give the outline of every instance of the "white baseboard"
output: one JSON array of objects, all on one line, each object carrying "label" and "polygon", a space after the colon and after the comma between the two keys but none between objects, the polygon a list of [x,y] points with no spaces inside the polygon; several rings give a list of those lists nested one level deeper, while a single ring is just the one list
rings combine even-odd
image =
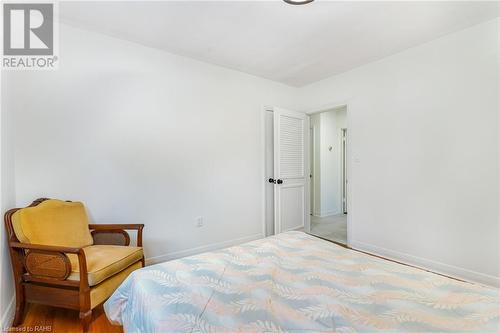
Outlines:
[{"label": "white baseboard", "polygon": [[237,245],[262,238],[264,237],[261,233],[253,235],[230,240],[211,244],[194,248],[173,252],[152,257],[146,259],[146,265],[150,265],[176,259],[201,253],[225,248]]},{"label": "white baseboard", "polygon": [[331,211],[319,212],[314,213],[313,216],[319,217],[321,218],[335,215],[339,215],[341,214],[340,211],[336,210],[335,211]]},{"label": "white baseboard", "polygon": [[293,231],[303,231],[305,227],[303,223],[302,225],[294,227],[288,229],[282,230],[282,232]]},{"label": "white baseboard", "polygon": [[500,287],[500,278],[495,276],[490,275],[447,264],[423,258],[400,252],[369,244],[353,240],[349,244],[351,248],[387,258],[420,268],[426,270],[445,275],[462,280],[494,287]]},{"label": "white baseboard", "polygon": [[3,330],[7,331],[7,329],[11,327],[14,318],[15,310],[15,305],[14,307],[15,301],[15,294],[11,299],[4,313],[2,315],[1,313],[0,322],[0,331],[4,332],[3,331]]}]

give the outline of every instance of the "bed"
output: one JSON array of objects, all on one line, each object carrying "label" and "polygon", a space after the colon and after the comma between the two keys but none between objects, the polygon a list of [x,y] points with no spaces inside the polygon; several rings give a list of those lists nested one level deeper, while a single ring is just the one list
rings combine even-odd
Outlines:
[{"label": "bed", "polygon": [[301,232],[287,232],[281,234],[225,249],[188,257],[143,268],[132,273],[104,305],[107,317],[113,324],[122,325],[126,333],[179,332],[247,333],[274,332],[338,332],[342,333],[367,332],[500,332],[500,297],[499,290],[456,280],[347,249]]}]

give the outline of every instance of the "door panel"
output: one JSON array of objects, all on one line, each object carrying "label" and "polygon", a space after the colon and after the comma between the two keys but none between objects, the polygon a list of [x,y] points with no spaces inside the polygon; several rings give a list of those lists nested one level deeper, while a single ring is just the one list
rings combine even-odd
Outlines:
[{"label": "door panel", "polygon": [[276,182],[274,185],[275,201],[275,233],[279,233],[285,231],[304,227],[305,231],[309,231],[309,203],[307,199],[309,192],[309,165],[307,157],[308,155],[308,135],[309,121],[308,116],[302,113],[285,110],[284,109],[274,108],[274,175]]},{"label": "door panel", "polygon": [[279,121],[280,121],[279,138],[278,142],[280,151],[279,158],[279,178],[285,179],[302,178],[304,174],[305,165],[304,160],[304,119],[300,119],[285,115],[281,115]]},{"label": "door panel", "polygon": [[304,205],[305,201],[304,185],[300,182],[293,184],[282,185],[280,189],[281,203],[281,232],[292,230],[303,227],[305,224],[305,217],[303,213],[305,209]]}]

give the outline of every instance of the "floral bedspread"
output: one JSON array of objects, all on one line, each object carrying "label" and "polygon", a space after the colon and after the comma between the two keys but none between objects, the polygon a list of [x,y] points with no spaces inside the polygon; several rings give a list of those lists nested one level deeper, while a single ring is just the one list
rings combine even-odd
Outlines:
[{"label": "floral bedspread", "polygon": [[458,281],[414,268],[402,265],[344,248],[301,232],[287,232],[278,235],[221,250],[188,257],[143,268],[132,273],[104,305],[107,316],[115,324],[123,325],[125,332],[161,333],[174,332],[221,332],[226,333],[249,332],[340,332],[344,333],[367,332],[467,332],[488,333],[500,332],[500,290]]}]

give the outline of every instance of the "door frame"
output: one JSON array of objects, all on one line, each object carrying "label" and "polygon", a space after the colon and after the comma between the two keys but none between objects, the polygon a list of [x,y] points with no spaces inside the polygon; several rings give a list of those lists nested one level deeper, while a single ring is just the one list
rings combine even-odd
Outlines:
[{"label": "door frame", "polygon": [[[353,168],[352,157],[352,140],[350,136],[353,132],[352,125],[350,108],[349,105],[351,104],[349,100],[341,100],[343,101],[334,102],[309,109],[305,113],[310,116],[315,114],[324,112],[332,109],[344,107],[346,108],[346,128],[348,129],[347,134],[347,140],[346,149],[347,153],[346,164],[346,174],[349,175],[347,186],[347,243],[346,245],[351,248],[352,238],[352,221],[354,213],[353,206],[353,190],[352,192],[353,177],[352,166]],[[308,137],[311,135],[309,133]]]},{"label": "door frame", "polygon": [[341,128],[341,161],[342,165],[341,170],[341,176],[340,178],[342,182],[341,185],[341,203],[340,207],[341,207],[342,214],[348,214],[347,203],[348,205],[347,190],[348,181],[347,174],[348,176],[347,169],[347,157],[348,159],[347,150],[347,138],[348,132],[347,128]]},{"label": "door frame", "polygon": [[[262,200],[261,202],[262,236],[266,238],[266,187],[267,183],[266,166],[266,112],[274,112],[274,108],[279,106],[271,106],[265,105],[261,107],[261,154],[262,158],[261,169],[261,177],[262,181],[261,190]],[[304,231],[310,232],[310,184],[311,180],[309,176],[306,177],[305,194],[305,210]],[[306,133],[304,133],[305,139],[304,155],[305,163],[305,174],[310,175],[310,158],[309,154],[310,144],[309,140],[310,140],[309,126],[306,126]],[[307,112],[297,111],[305,114],[309,123],[310,116]]]},{"label": "door frame", "polygon": [[309,118],[309,159],[309,180],[310,184],[309,185],[310,189],[309,190],[310,196],[309,200],[310,204],[310,216],[315,214],[316,208],[316,200],[315,195],[316,187],[315,189],[316,174],[314,171],[316,166],[315,159],[316,158],[315,154],[316,146],[315,141],[315,137],[317,129],[313,125],[312,127],[310,116]]}]

